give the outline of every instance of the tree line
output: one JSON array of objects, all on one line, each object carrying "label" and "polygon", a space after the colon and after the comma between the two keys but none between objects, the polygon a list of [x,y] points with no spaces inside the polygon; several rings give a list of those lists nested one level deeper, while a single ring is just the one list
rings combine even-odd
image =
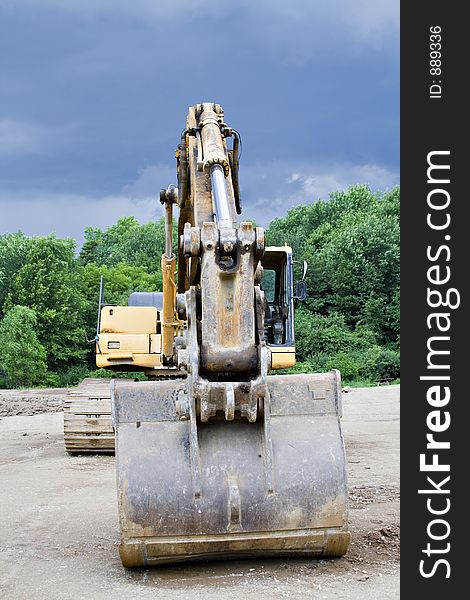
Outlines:
[{"label": "tree line", "polygon": [[[303,259],[307,260],[309,267],[307,273],[308,299],[296,308],[296,343],[298,363],[293,370],[297,372],[320,371],[334,367],[340,369],[346,381],[362,380],[372,382],[384,379],[393,380],[399,376],[399,188],[383,193],[374,193],[366,186],[354,186],[345,191],[333,193],[328,201],[318,201],[291,209],[286,216],[272,221],[266,231],[268,245],[282,245],[287,242],[292,246],[298,275]],[[131,291],[161,291],[160,262],[165,240],[163,219],[140,225],[134,217],[126,217],[104,230],[90,227],[85,230],[83,246],[78,250],[74,240],[59,238],[53,235],[29,237],[20,232],[0,235],[0,387],[74,385],[87,375],[99,375],[94,364],[94,344],[87,342],[95,336],[100,275],[105,279],[105,302],[112,304],[126,304]]]}]

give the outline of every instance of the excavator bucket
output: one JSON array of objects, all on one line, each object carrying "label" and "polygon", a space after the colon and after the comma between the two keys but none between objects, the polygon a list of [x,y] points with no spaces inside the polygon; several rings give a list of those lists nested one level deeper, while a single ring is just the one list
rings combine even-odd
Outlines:
[{"label": "excavator bucket", "polygon": [[340,425],[341,409],[341,388],[338,371],[323,374],[268,376],[268,396],[255,424],[239,417],[227,422],[222,414],[202,423],[198,416],[190,417],[181,409],[182,399],[190,394],[189,379],[123,384],[116,381],[111,387],[113,421],[115,426],[118,500],[121,533],[120,556],[125,567],[137,567],[185,560],[284,555],[321,556],[340,556],[346,552],[350,538],[347,526],[347,487],[343,439]]}]

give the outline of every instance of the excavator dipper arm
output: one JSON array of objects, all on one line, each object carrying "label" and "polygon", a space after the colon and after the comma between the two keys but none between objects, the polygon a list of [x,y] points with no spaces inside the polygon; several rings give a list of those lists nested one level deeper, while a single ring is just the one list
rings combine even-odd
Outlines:
[{"label": "excavator dipper arm", "polygon": [[[190,108],[177,157],[179,190],[163,194],[170,231],[172,204],[179,205],[178,284],[174,284],[175,257],[168,246],[161,266],[165,268],[161,325],[162,339],[162,363],[187,375],[174,380],[124,384],[114,381],[111,390],[116,446],[118,498],[121,532],[120,556],[125,566],[139,566],[190,559],[265,554],[338,556],[346,551],[350,538],[347,526],[347,493],[344,448],[340,426],[341,388],[338,372],[315,375],[267,376],[272,364],[271,347],[267,344],[264,320],[266,301],[260,285],[260,265],[265,249],[264,231],[247,221],[236,221],[239,212],[238,159],[227,146],[227,138],[234,136],[238,148],[238,138],[226,124],[221,106],[207,102]],[[187,324],[181,336],[181,322]]]}]

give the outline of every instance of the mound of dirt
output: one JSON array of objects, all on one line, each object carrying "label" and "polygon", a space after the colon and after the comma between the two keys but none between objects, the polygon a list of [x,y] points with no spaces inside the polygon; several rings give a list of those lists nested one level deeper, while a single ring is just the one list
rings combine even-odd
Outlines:
[{"label": "mound of dirt", "polygon": [[24,416],[33,415],[49,412],[59,412],[63,410],[63,404],[69,388],[39,388],[37,389],[11,390],[0,390],[0,417],[9,416],[16,416],[20,415]]}]

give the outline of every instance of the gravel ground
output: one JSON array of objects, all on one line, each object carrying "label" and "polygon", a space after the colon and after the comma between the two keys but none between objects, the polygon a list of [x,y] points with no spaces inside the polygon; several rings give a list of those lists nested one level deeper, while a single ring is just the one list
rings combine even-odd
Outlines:
[{"label": "gravel ground", "polygon": [[114,458],[107,456],[67,456],[64,451],[62,437],[62,414],[58,413],[66,390],[50,390],[0,391],[0,415],[10,414],[34,416],[3,416],[0,420],[0,596],[6,599],[109,599],[150,598],[165,600],[235,600],[292,598],[383,600],[399,599],[399,386],[385,386],[380,388],[354,389],[344,396],[343,427],[347,448],[350,495],[350,524],[353,540],[348,554],[343,558],[326,560],[280,559],[225,561],[149,569],[126,570],[121,566],[116,549],[118,537]]}]

